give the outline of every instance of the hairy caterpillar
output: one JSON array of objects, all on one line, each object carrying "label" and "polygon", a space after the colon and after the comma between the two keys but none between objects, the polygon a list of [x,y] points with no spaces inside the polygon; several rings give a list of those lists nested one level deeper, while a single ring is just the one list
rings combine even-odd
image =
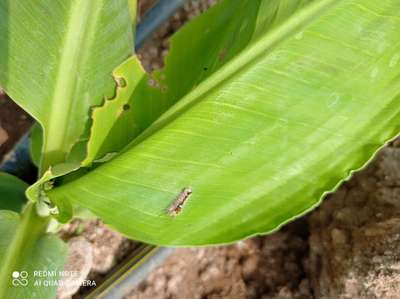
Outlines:
[{"label": "hairy caterpillar", "polygon": [[183,207],[185,203],[193,192],[191,187],[185,187],[181,192],[175,199],[168,208],[167,211],[168,215],[172,216],[173,217],[177,216],[182,210]]}]

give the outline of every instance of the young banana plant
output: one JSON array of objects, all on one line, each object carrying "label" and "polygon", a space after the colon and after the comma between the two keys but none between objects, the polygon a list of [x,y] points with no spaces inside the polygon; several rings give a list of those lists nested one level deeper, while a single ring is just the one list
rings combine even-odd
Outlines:
[{"label": "young banana plant", "polygon": [[[46,234],[47,223],[53,218],[62,223],[69,221],[80,207],[87,209],[126,236],[151,244],[170,246],[189,246],[227,243],[276,230],[285,223],[315,207],[327,193],[332,191],[354,171],[363,167],[385,143],[394,138],[400,132],[400,1],[394,0],[223,0],[178,32],[171,40],[170,50],[162,70],[147,75],[133,52],[132,13],[135,1],[119,0],[0,0],[0,86],[40,124],[32,140],[33,158],[39,165],[38,181],[30,187],[7,175],[0,176],[1,203],[0,284],[0,297],[30,296],[34,293],[41,298],[54,297],[56,287],[34,288],[43,279],[35,276],[35,270],[58,271],[63,267],[66,252],[65,245],[53,235]],[[14,285],[26,280],[27,286]]]}]

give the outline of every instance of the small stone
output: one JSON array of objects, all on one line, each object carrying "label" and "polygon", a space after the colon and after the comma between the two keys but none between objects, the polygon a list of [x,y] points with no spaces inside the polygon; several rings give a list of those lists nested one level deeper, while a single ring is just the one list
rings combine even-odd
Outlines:
[{"label": "small stone", "polygon": [[165,289],[166,285],[167,285],[167,281],[165,277],[166,276],[159,276],[161,277],[157,277],[157,278],[154,282],[154,288],[156,291],[160,291],[164,289]]},{"label": "small stone", "polygon": [[400,208],[400,189],[399,187],[395,188],[385,188],[381,187],[377,192],[377,199],[381,204],[385,204],[391,206],[395,208]]},{"label": "small stone", "polygon": [[383,235],[385,234],[385,230],[382,229],[377,227],[369,227],[371,228],[366,228],[364,232],[365,236],[369,237],[373,237]]},{"label": "small stone", "polygon": [[67,260],[64,269],[64,273],[71,273],[71,275],[67,275],[59,278],[63,281],[62,282],[57,291],[57,299],[64,299],[69,298],[78,291],[82,283],[88,275],[92,267],[93,263],[93,254],[92,245],[87,240],[82,237],[71,238],[68,244],[69,250]]},{"label": "small stone", "polygon": [[167,287],[170,292],[175,293],[179,292],[179,288],[182,280],[180,276],[176,275],[177,276],[173,276],[168,282],[168,286]]},{"label": "small stone", "polygon": [[281,288],[280,289],[278,293],[278,298],[286,299],[286,298],[288,299],[293,298],[293,294],[287,286],[285,286]]},{"label": "small stone", "polygon": [[249,278],[256,270],[258,265],[258,261],[257,257],[253,255],[254,256],[251,256],[244,261],[242,270],[244,278]]},{"label": "small stone", "polygon": [[396,263],[390,266],[391,269],[395,271],[400,271],[400,262],[399,262],[397,263]]},{"label": "small stone", "polygon": [[347,243],[347,238],[346,233],[342,230],[335,228],[331,230],[331,234],[332,242],[336,245],[343,245]]},{"label": "small stone", "polygon": [[211,266],[205,271],[201,274],[201,277],[202,281],[208,281],[216,278],[221,275],[221,271],[216,267],[215,266]]},{"label": "small stone", "polygon": [[96,222],[90,224],[94,226],[88,226],[88,230],[83,235],[90,240],[93,246],[93,271],[101,273],[105,273],[109,271],[115,263],[117,258],[118,258],[118,254],[122,253],[122,248],[124,245],[124,238],[120,235],[114,232],[102,224],[96,227]]}]

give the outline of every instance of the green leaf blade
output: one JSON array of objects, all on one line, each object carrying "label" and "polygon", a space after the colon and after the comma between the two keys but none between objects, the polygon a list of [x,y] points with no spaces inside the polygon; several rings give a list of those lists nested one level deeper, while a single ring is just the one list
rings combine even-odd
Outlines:
[{"label": "green leaf blade", "polygon": [[[118,85],[115,97],[106,100],[102,106],[93,108],[91,115],[92,121],[90,132],[90,138],[87,144],[87,154],[85,159],[82,163],[83,166],[89,165],[98,158],[102,158],[107,154],[111,153],[118,150],[122,147],[121,143],[125,145],[130,139],[120,132],[116,133],[115,123],[128,112],[131,108],[136,109],[136,105],[132,107],[129,100],[131,95],[146,74],[136,56],[133,56],[113,71],[113,76]],[[136,128],[130,124],[126,131],[128,135],[137,132]],[[114,144],[118,144],[116,147]]]},{"label": "green leaf blade", "polygon": [[25,191],[28,186],[25,182],[9,174],[0,172],[0,210],[10,210],[16,212],[20,212],[24,203],[26,202]]},{"label": "green leaf blade", "polygon": [[[230,0],[232,1],[221,1],[173,35],[170,41],[170,52],[166,55],[165,67],[148,75],[137,75],[143,78],[131,95],[127,105],[133,108],[114,120],[114,124],[103,145],[99,155],[101,156],[107,153],[118,152],[141,133],[169,108],[185,95],[234,58],[244,49],[258,40],[262,32],[269,31],[283,22],[292,14],[301,8],[306,6],[312,0],[252,1]],[[101,135],[104,130],[97,130],[97,135]],[[127,78],[132,75],[127,72],[123,75]],[[92,132],[96,134],[96,129],[92,127]],[[259,15],[260,10],[267,12]]]},{"label": "green leaf blade", "polygon": [[[0,240],[0,273],[2,284],[0,291],[0,298],[54,298],[56,294],[58,280],[60,277],[59,273],[62,271],[66,257],[67,251],[66,245],[59,239],[55,236],[47,235],[39,235],[36,240],[37,228],[32,221],[25,222],[27,219],[12,211],[0,210],[0,232],[2,237]],[[56,273],[51,278],[47,276],[41,277],[34,273],[38,271],[48,271],[45,273]]]},{"label": "green leaf blade", "polygon": [[[131,237],[149,243],[164,245],[202,245],[232,242],[247,237],[271,231],[315,206],[324,194],[331,191],[353,171],[360,168],[388,141],[400,132],[400,70],[393,62],[400,51],[398,40],[400,20],[400,4],[393,0],[381,1],[378,6],[374,0],[350,1],[320,1],[301,10],[271,32],[266,32],[251,46],[189,93],[158,120],[119,156],[77,180],[48,192],[51,198],[68,201],[88,208],[118,230]],[[176,218],[169,216],[165,210],[179,197],[182,188],[192,187],[193,192]]]},{"label": "green leaf blade", "polygon": [[0,1],[0,13],[2,21],[0,25],[0,84],[12,98],[35,118],[44,128],[44,136],[42,152],[45,154],[42,163],[43,172],[51,165],[65,162],[67,155],[84,134],[89,118],[89,107],[102,104],[104,96],[112,97],[115,86],[111,76],[111,71],[131,54],[133,45],[129,11],[127,2],[122,0],[112,1],[107,0],[95,1],[91,0],[55,1],[42,0],[34,3],[22,0],[13,1],[4,0]]}]

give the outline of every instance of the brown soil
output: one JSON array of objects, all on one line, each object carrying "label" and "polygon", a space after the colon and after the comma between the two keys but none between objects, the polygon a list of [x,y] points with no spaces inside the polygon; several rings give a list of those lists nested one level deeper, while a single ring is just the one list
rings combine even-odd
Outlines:
[{"label": "brown soil", "polygon": [[306,224],[301,221],[297,221],[288,226],[280,232],[264,237],[255,238],[227,246],[193,249],[178,249],[171,255],[163,265],[151,273],[149,278],[125,297],[130,299],[161,298],[244,298],[310,298],[311,294],[303,263],[308,251],[307,235],[302,231]]},{"label": "brown soil", "polygon": [[33,122],[29,115],[26,113],[0,90],[0,162],[3,158],[4,154],[6,154],[22,136],[29,128]]},{"label": "brown soil", "polygon": [[75,219],[71,223],[64,225],[58,235],[68,244],[69,250],[69,254],[66,264],[66,268],[86,274],[78,278],[72,277],[72,283],[64,283],[70,287],[66,288],[59,288],[57,298],[60,299],[67,299],[74,295],[73,298],[83,298],[94,288],[90,287],[80,287],[78,281],[88,280],[95,281],[96,285],[100,285],[105,279],[108,273],[115,267],[122,263],[127,256],[137,247],[139,243],[127,239],[107,227],[99,220],[86,220]]},{"label": "brown soil", "polygon": [[[169,45],[169,37],[188,21],[205,11],[209,7],[217,2],[217,0],[190,0],[185,3],[182,8],[177,11],[171,18],[169,21],[162,25],[160,29],[154,33],[152,37],[144,43],[143,47],[137,53],[145,69],[149,72],[158,69],[162,67],[164,58],[168,51]],[[153,0],[144,0],[138,2],[140,7],[139,11],[143,13],[151,6],[147,3],[153,3]]]},{"label": "brown soil", "polygon": [[341,187],[337,192],[309,217],[311,236],[309,241],[310,249],[309,257],[310,263],[309,275],[312,287],[317,298],[400,298],[400,152],[400,147],[388,147],[383,150],[369,167],[356,175],[352,180]]}]

